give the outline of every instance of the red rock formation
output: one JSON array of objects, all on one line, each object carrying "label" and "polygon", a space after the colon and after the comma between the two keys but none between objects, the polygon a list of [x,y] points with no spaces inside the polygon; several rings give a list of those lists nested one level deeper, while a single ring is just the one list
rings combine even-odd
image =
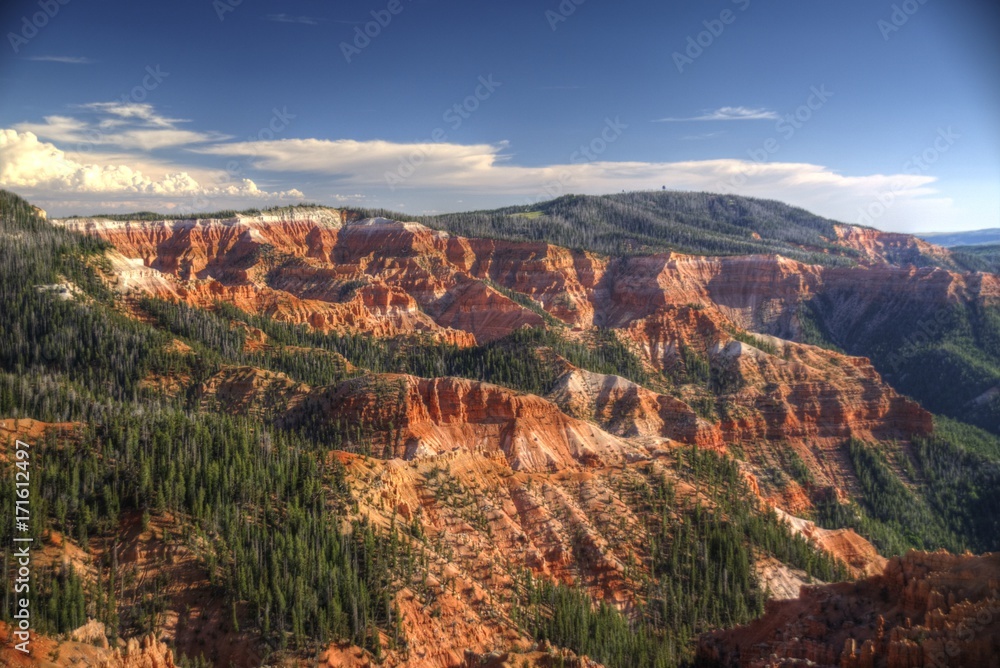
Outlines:
[{"label": "red rock formation", "polygon": [[625,437],[648,436],[661,436],[684,443],[717,450],[723,450],[722,434],[719,429],[697,415],[689,405],[675,397],[654,392],[619,376],[602,375],[568,365],[568,369],[561,377],[548,397],[567,413],[576,417],[595,421],[611,433]]},{"label": "red rock formation", "polygon": [[[581,329],[596,323],[616,327],[620,339],[632,346],[653,369],[673,371],[684,347],[712,366],[714,388],[689,386],[661,395],[623,380],[584,375],[567,376],[554,399],[574,417],[595,421],[617,436],[666,438],[713,448],[732,443],[767,457],[759,442],[807,442],[828,452],[849,436],[873,440],[903,438],[930,430],[930,414],[884,385],[868,361],[758,335],[760,346],[733,339],[740,327],[758,326],[767,331],[796,329],[799,302],[821,290],[847,290],[870,284],[927,301],[1000,294],[1000,289],[990,277],[886,266],[868,269],[826,269],[775,257],[704,258],[670,254],[609,260],[540,243],[517,243],[455,237],[414,224],[381,220],[345,221],[338,211],[302,209],[279,217],[149,223],[74,221],[65,224],[109,238],[125,256],[141,260],[143,270],[122,266],[123,285],[205,306],[222,300],[287,321],[308,323],[316,328],[367,332],[381,336],[420,333],[463,346],[501,336],[521,326],[542,324],[541,309]],[[465,429],[482,430],[482,426],[437,426],[423,434],[406,434],[414,448],[436,453],[453,447]],[[793,513],[808,509],[810,499],[770,488],[765,494]],[[834,467],[818,476],[839,490],[853,478],[847,467]],[[208,396],[237,392],[240,383],[205,388]],[[723,392],[727,410],[713,418],[714,390]],[[404,454],[407,445],[381,443],[377,454]],[[352,418],[339,407],[326,409],[332,421]],[[253,399],[244,391],[234,410]],[[267,346],[255,337],[250,345]]]},{"label": "red rock formation", "polygon": [[[354,328],[384,336],[412,331],[461,330],[487,341],[525,324],[538,324],[538,314],[491,289],[493,283],[524,295],[552,315],[574,326],[626,327],[668,305],[700,304],[717,311],[735,324],[748,329],[788,335],[796,330],[799,302],[818,293],[865,286],[872,299],[917,295],[924,304],[944,303],[957,297],[1000,301],[1000,279],[994,276],[890,265],[884,252],[871,251],[871,268],[828,268],[811,266],[777,256],[695,257],[672,253],[610,260],[541,243],[524,243],[456,237],[415,224],[383,220],[348,221],[337,210],[302,208],[280,214],[222,220],[132,222],[80,219],[56,222],[73,229],[101,236],[114,244],[122,255],[116,266],[123,286],[171,297],[182,287],[181,298],[204,305],[223,298],[248,309],[323,328]],[[926,255],[941,250],[907,236],[841,226],[844,244],[888,248],[909,244]]]},{"label": "red rock formation", "polygon": [[697,654],[704,665],[762,668],[774,666],[816,666],[820,668],[856,668],[879,666],[890,668],[997,666],[1000,662],[1000,555],[970,556],[912,552],[903,557],[890,560],[882,574],[857,582],[805,588],[797,600],[770,603],[764,617],[744,627],[703,635]]},{"label": "red rock formation", "polygon": [[124,649],[115,649],[108,658],[98,664],[99,668],[175,668],[172,652],[164,643],[158,641],[152,634],[139,640],[135,638],[129,639]]},{"label": "red rock formation", "polygon": [[880,574],[888,561],[878,553],[874,546],[851,529],[836,529],[830,530],[819,527],[813,522],[792,516],[778,509],[778,514],[786,520],[794,532],[806,537],[818,547],[837,557],[847,565],[854,577],[872,576]]},{"label": "red rock formation", "polygon": [[[527,568],[537,577],[589,586],[595,596],[627,609],[634,585],[627,584],[626,573],[630,557],[643,549],[643,521],[624,500],[615,478],[641,479],[649,462],[623,468],[570,467],[557,471],[512,471],[503,453],[461,449],[409,461],[376,459],[342,453],[335,455],[345,466],[362,513],[384,528],[392,522],[418,522],[428,542],[450,557],[431,559],[427,579],[397,595],[408,644],[408,660],[393,654],[385,665],[442,668],[460,665],[466,649],[480,655],[531,645],[532,639],[510,619],[510,601],[517,588],[514,577]],[[330,648],[331,665],[366,665],[366,657],[354,649]]]},{"label": "red rock formation", "polygon": [[567,416],[554,404],[537,396],[518,393],[499,386],[456,378],[423,379],[402,375],[381,375],[358,378],[330,388],[322,388],[297,404],[285,419],[299,421],[305,413],[318,413],[350,425],[370,428],[377,451],[388,448],[396,455],[408,459],[435,455],[458,449],[502,454],[514,470],[538,471],[559,470],[581,466],[621,464],[628,458],[638,456],[634,447],[588,423]]},{"label": "red rock formation", "polygon": [[954,266],[951,251],[927,242],[912,235],[880,231],[876,229],[845,225],[836,225],[834,227],[838,243],[856,251],[860,254],[859,260],[870,265],[889,264],[898,265],[902,264],[925,265],[931,260],[950,266]]},{"label": "red rock formation", "polygon": [[654,367],[669,373],[684,368],[683,348],[706,362],[712,369],[712,382],[717,390],[727,395],[731,404],[748,410],[734,411],[721,422],[725,442],[738,442],[756,439],[772,440],[855,436],[875,439],[929,433],[933,428],[931,416],[914,402],[898,395],[884,383],[867,359],[848,357],[819,348],[758,335],[751,339],[756,345],[736,340],[718,313],[689,307],[668,306],[632,323],[623,333],[623,337],[633,342]]},{"label": "red rock formation", "polygon": [[416,224],[377,219],[345,223],[339,211],[302,208],[282,217],[257,216],[225,220],[170,221],[123,223],[79,218],[60,223],[68,228],[100,236],[113,243],[122,256],[115,268],[122,273],[119,286],[205,306],[224,299],[252,312],[264,312],[278,318],[323,329],[351,329],[386,336],[420,331],[438,333],[447,341],[465,345],[500,337],[522,326],[542,324],[540,315],[508,298],[489,285],[494,280],[520,292],[576,319],[587,319],[586,291],[579,279],[594,283],[596,259],[544,244],[516,244],[455,238]]},{"label": "red rock formation", "polygon": [[91,620],[87,625],[73,632],[68,639],[57,639],[32,633],[29,648],[30,652],[26,654],[15,649],[11,634],[13,629],[4,622],[0,622],[0,665],[39,668],[54,668],[59,666],[82,665],[100,668],[175,668],[173,653],[165,643],[158,641],[152,634],[141,638],[131,638],[120,647],[110,648],[102,625]]}]

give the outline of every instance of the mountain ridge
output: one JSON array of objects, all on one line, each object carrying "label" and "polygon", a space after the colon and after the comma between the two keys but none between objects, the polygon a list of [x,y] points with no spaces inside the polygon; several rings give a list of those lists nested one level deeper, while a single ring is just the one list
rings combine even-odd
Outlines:
[{"label": "mountain ridge", "polygon": [[544,241],[576,250],[586,250],[605,255],[675,251],[701,255],[724,254],[781,254],[805,261],[846,265],[859,260],[890,261],[867,247],[873,239],[896,254],[894,258],[921,265],[938,265],[961,269],[964,265],[912,235],[892,233],[826,219],[777,201],[711,193],[642,191],[602,196],[569,195],[536,204],[450,214],[415,216],[379,209],[342,209],[309,205],[277,207],[267,210],[227,211],[199,214],[174,214],[167,216],[150,212],[74,217],[65,220],[92,218],[122,221],[183,220],[251,217],[272,212],[294,212],[298,210],[340,211],[345,219],[378,218],[413,221],[466,237],[486,237],[512,241]]},{"label": "mountain ridge", "polygon": [[957,232],[919,233],[915,235],[932,243],[947,247],[958,247],[1000,243],[1000,228],[983,228],[985,229]]}]

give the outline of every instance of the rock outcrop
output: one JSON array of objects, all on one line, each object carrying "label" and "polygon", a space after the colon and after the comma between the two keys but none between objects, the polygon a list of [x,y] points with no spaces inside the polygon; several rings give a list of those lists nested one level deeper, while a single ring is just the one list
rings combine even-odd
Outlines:
[{"label": "rock outcrop", "polygon": [[132,638],[128,641],[123,649],[116,649],[112,652],[110,657],[98,664],[98,668],[175,668],[172,651],[163,643],[158,641],[152,634],[141,639]]},{"label": "rock outcrop", "polygon": [[74,631],[65,639],[57,639],[32,633],[28,654],[15,649],[11,640],[11,627],[0,621],[0,665],[42,668],[53,668],[72,665],[94,666],[98,668],[176,668],[173,653],[169,647],[152,635],[122,641],[119,647],[111,648],[105,635],[103,624],[91,620],[83,627]]},{"label": "rock outcrop", "polygon": [[1000,555],[960,556],[938,553],[912,552],[903,557],[890,559],[882,574],[856,582],[803,588],[799,599],[769,603],[766,615],[745,627],[703,635],[698,648],[699,665],[756,668],[787,666],[816,666],[822,668],[895,668],[995,666],[1000,662]]},{"label": "rock outcrop", "polygon": [[951,252],[945,248],[932,244],[912,235],[882,231],[878,229],[847,225],[835,225],[834,230],[839,244],[857,252],[859,261],[872,265],[886,264],[924,266],[933,262],[943,266],[955,266]]},{"label": "rock outcrop", "polygon": [[873,576],[881,574],[888,560],[878,554],[874,546],[851,529],[822,529],[813,522],[792,516],[779,509],[775,510],[790,526],[794,532],[805,537],[822,549],[842,560],[851,570],[855,577]]},{"label": "rock outcrop", "polygon": [[296,404],[285,418],[293,424],[315,417],[351,426],[363,438],[368,437],[375,452],[405,459],[433,456],[456,450],[501,455],[514,470],[551,471],[584,466],[610,466],[640,457],[635,447],[593,425],[568,416],[555,404],[534,395],[518,393],[503,387],[457,378],[422,379],[403,375],[370,375],[318,390]]},{"label": "rock outcrop", "polygon": [[657,393],[619,376],[605,375],[570,367],[560,378],[548,397],[570,415],[583,419],[595,421],[611,433],[624,437],[657,436],[710,449],[723,450],[722,432],[708,421],[698,416],[688,404],[674,396]]},{"label": "rock outcrop", "polygon": [[877,439],[900,435],[925,434],[933,428],[930,414],[914,402],[902,397],[885,384],[868,360],[763,335],[736,337],[736,330],[715,311],[687,306],[668,306],[631,323],[621,336],[634,344],[655,368],[669,374],[679,370],[690,374],[691,359],[706,365],[707,382],[715,393],[725,394],[733,406],[746,408],[723,417],[721,425],[724,441],[737,442],[758,439],[844,438],[851,435]]}]

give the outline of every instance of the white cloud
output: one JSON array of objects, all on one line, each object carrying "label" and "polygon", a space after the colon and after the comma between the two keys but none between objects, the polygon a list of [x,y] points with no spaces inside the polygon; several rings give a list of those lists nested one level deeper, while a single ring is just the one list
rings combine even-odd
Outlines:
[{"label": "white cloud", "polygon": [[745,120],[775,120],[779,118],[777,112],[761,108],[751,108],[740,106],[736,107],[723,107],[699,116],[683,118],[666,118],[658,119],[653,122],[678,122],[701,121],[722,121]]},{"label": "white cloud", "polygon": [[206,198],[227,197],[253,199],[269,199],[304,198],[300,191],[267,192],[260,190],[252,180],[246,179],[231,182],[220,179],[213,184],[201,183],[187,171],[181,171],[151,176],[132,166],[124,164],[94,162],[88,163],[79,162],[52,144],[40,141],[36,135],[11,129],[0,129],[0,187],[29,191],[47,196],[58,196],[67,194],[141,196],[161,198]]},{"label": "white cloud", "polygon": [[[231,142],[222,134],[182,128],[186,120],[165,116],[147,103],[101,102],[80,106],[81,116],[55,115],[0,131],[0,186],[32,191],[22,193],[58,203],[62,212],[73,201],[146,201],[145,208],[173,208],[186,197],[191,209],[234,208],[267,200],[304,199],[295,187],[307,184],[312,195],[331,203],[365,199],[371,207],[406,196],[414,211],[440,208],[442,203],[465,199],[464,207],[475,208],[545,200],[568,193],[603,194],[629,190],[670,189],[732,193],[780,200],[844,222],[868,222],[888,230],[944,229],[962,224],[954,202],[936,193],[934,176],[901,174],[843,175],[825,166],[802,163],[756,163],[735,159],[663,162],[611,162],[597,154],[569,156],[559,163],[525,167],[512,162],[507,144],[399,143],[381,140],[360,141],[305,138]],[[189,155],[219,156],[218,165],[237,163],[236,178],[229,178],[221,170],[177,164],[153,156],[156,148],[185,147]],[[705,116],[723,120],[769,118],[770,110],[726,106]],[[246,170],[269,181],[263,190],[246,177]],[[873,211],[879,214],[867,221],[863,214]]]},{"label": "white cloud", "polygon": [[153,127],[173,128],[178,123],[191,122],[187,119],[178,119],[170,118],[160,115],[151,104],[145,103],[112,101],[114,102],[97,102],[80,105],[80,108],[101,112],[124,119],[135,119]]},{"label": "white cloud", "polygon": [[465,175],[480,174],[491,169],[498,158],[498,152],[505,144],[464,145],[445,143],[425,143],[403,144],[379,140],[368,141],[304,139],[286,139],[269,141],[222,143],[188,150],[201,154],[248,157],[257,169],[281,172],[296,172],[335,175],[349,182],[385,184],[384,173],[396,169],[401,165],[414,165],[420,183],[426,185],[430,180],[439,186],[446,185],[440,178],[468,180]]},{"label": "white cloud", "polygon": [[695,135],[689,135],[681,137],[682,140],[687,141],[695,141],[704,139],[708,139],[718,137],[727,134],[723,131],[712,132],[699,134]]},{"label": "white cloud", "polygon": [[498,199],[498,195],[513,203],[543,200],[569,193],[602,194],[631,190],[670,189],[729,193],[781,200],[844,222],[859,223],[862,211],[891,195],[892,205],[872,224],[889,229],[915,229],[928,220],[954,220],[956,216],[952,201],[935,195],[934,176],[902,174],[847,176],[823,166],[803,163],[757,163],[734,159],[674,162],[620,162],[600,161],[531,167],[513,165],[503,153],[507,144],[464,145],[444,143],[404,144],[382,141],[294,139],[270,141],[225,143],[189,149],[202,154],[244,157],[256,168],[264,171],[324,175],[334,184],[363,190],[389,192],[389,174],[394,188],[418,195],[423,191],[438,196],[467,194]]}]

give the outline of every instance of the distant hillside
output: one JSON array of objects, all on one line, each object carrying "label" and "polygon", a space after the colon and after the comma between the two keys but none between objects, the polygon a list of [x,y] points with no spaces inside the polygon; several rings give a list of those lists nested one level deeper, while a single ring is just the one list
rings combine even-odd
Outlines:
[{"label": "distant hillside", "polygon": [[669,251],[716,255],[779,254],[804,261],[823,264],[851,264],[858,253],[836,245],[835,222],[779,202],[726,195],[669,192],[639,192],[600,196],[570,195],[542,203],[491,210],[418,217],[419,222],[463,236],[499,238],[509,240],[540,241],[614,256]]},{"label": "distant hillside", "polygon": [[1000,243],[987,244],[964,246],[957,246],[951,249],[957,257],[961,259],[964,264],[974,267],[981,271],[987,271],[993,273],[1000,273]]},{"label": "distant hillside", "polygon": [[517,241],[537,241],[614,256],[674,251],[690,254],[720,256],[759,254],[775,254],[812,264],[831,266],[882,263],[967,269],[963,264],[914,237],[843,224],[776,201],[710,193],[653,191],[597,196],[570,195],[539,204],[413,218],[389,211],[358,211],[359,215],[383,215],[389,218],[415,220],[433,228],[442,229],[461,236],[496,238]]},{"label": "distant hillside", "polygon": [[949,248],[965,246],[974,246],[988,244],[1000,244],[1000,227],[979,230],[962,232],[917,234],[918,237],[935,244]]},{"label": "distant hillside", "polygon": [[[811,264],[827,266],[880,265],[938,266],[955,270],[985,270],[987,265],[975,256],[959,257],[913,236],[840,223],[776,201],[698,192],[650,191],[598,196],[567,195],[547,202],[489,210],[422,216],[382,209],[353,209],[341,211],[350,220],[372,217],[411,221],[465,237],[538,242],[617,257],[674,251],[694,255],[724,256],[747,255],[779,255]],[[149,212],[99,215],[95,217],[123,221],[186,219],[220,219],[266,215],[319,206],[302,204],[297,206],[166,215]]]}]

